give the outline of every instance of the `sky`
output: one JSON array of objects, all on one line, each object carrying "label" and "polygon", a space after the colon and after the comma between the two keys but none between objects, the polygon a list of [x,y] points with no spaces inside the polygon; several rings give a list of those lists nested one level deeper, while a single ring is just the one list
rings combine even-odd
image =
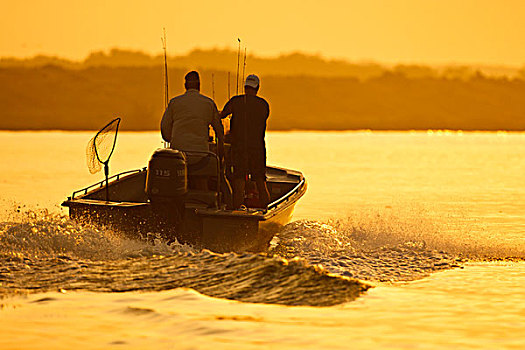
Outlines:
[{"label": "sky", "polygon": [[168,55],[183,54],[195,48],[236,48],[239,36],[250,53],[262,56],[273,56],[297,51],[353,61],[373,61],[385,63],[460,64],[494,64],[521,66],[525,65],[525,0],[310,0],[226,0],[222,1],[204,0],[181,1],[137,0],[30,0],[22,1],[0,0],[2,11],[0,15],[0,56],[29,57],[38,54],[51,55],[80,60],[93,51],[108,50],[115,47],[138,50],[153,54],[161,53],[161,34],[164,26],[167,33]]}]

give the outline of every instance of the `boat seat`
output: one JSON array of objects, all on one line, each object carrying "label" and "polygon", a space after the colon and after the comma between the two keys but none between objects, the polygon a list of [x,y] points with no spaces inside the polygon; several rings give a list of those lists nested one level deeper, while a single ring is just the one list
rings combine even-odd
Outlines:
[{"label": "boat seat", "polygon": [[186,152],[187,168],[187,172],[188,176],[206,176],[208,177],[217,176],[218,170],[218,162],[216,156],[213,154],[204,154],[206,155],[196,153]]}]

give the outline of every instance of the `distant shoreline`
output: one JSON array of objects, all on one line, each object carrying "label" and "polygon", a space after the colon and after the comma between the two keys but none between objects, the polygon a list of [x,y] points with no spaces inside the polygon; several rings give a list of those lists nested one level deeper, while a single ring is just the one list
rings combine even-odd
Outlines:
[{"label": "distant shoreline", "polygon": [[[269,130],[283,131],[290,130],[332,131],[355,130],[445,130],[524,131],[525,125],[525,79],[492,78],[479,73],[467,79],[441,76],[412,77],[401,72],[386,71],[382,75],[364,80],[348,77],[285,76],[261,75],[261,94],[270,104]],[[157,67],[93,67],[81,69],[71,69],[53,66],[29,68],[0,68],[0,130],[97,130],[115,116],[123,117],[122,130],[149,131],[157,130],[164,110],[163,71]],[[201,70],[201,92],[213,98],[221,110],[228,100],[228,71]],[[170,85],[169,97],[173,97],[184,92],[183,81],[186,69],[169,69]],[[230,89],[231,97],[237,89]],[[212,76],[215,88],[212,92]]]},{"label": "distant shoreline", "polygon": [[[317,55],[299,52],[292,52],[273,57],[266,57],[248,54],[248,71],[264,75],[293,76],[334,77],[351,77],[364,80],[380,76],[387,72],[401,73],[410,78],[433,77],[442,77],[468,79],[479,73],[491,77],[505,77],[510,78],[525,77],[525,65],[517,66],[502,64],[455,64],[395,63],[384,63],[372,61],[351,61],[342,59],[328,58]],[[82,60],[75,60],[49,55],[37,55],[29,57],[0,57],[0,68],[27,68],[58,67],[68,69],[81,69],[101,67],[107,67],[114,68],[118,67],[135,68],[156,67],[163,69],[164,59],[163,55],[154,55],[139,51],[115,48],[105,51],[94,51]],[[178,69],[189,70],[193,69],[213,71],[230,71],[233,76],[236,66],[237,52],[229,49],[194,49],[185,54],[177,56],[168,56],[168,67]]]}]

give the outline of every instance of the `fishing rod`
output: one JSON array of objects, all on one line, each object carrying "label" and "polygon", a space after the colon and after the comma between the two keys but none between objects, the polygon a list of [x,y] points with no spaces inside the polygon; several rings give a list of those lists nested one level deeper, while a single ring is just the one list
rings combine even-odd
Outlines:
[{"label": "fishing rod", "polygon": [[166,109],[169,103],[168,82],[168,73],[167,58],[166,37],[166,32],[164,27],[163,29],[163,37],[161,37],[161,41],[163,46],[164,58],[164,73],[165,93],[165,107]]},{"label": "fishing rod", "polygon": [[227,77],[228,81],[227,83],[228,87],[228,102],[230,99],[230,72],[228,71]]},{"label": "fishing rod", "polygon": [[[166,35],[166,31],[164,27],[163,30],[163,37],[161,37],[161,39],[164,55],[164,84],[165,92],[164,109],[166,110],[169,104],[168,75],[167,54]],[[164,144],[163,142],[165,148],[169,147],[169,143],[164,141]]]},{"label": "fishing rod", "polygon": [[247,57],[246,59],[246,54],[247,50],[245,45],[244,58],[243,64],[242,79],[241,84],[243,84],[245,80],[245,75],[246,61]]},{"label": "fishing rod", "polygon": [[212,86],[212,99],[215,100],[215,89],[214,85],[215,87],[214,80],[214,73],[212,73],[212,82],[211,80]]},{"label": "fishing rod", "polygon": [[[211,76],[212,94],[212,100],[215,101],[215,90],[214,77],[214,73],[212,73]],[[213,133],[215,144],[218,145],[218,138],[216,132],[215,134],[215,130],[213,130]],[[211,128],[209,126],[209,133],[211,132]]]},{"label": "fishing rod", "polygon": [[238,40],[238,49],[237,62],[237,66],[236,83],[236,95],[238,95],[239,89],[239,77],[240,59],[240,51],[241,41],[239,37]]}]

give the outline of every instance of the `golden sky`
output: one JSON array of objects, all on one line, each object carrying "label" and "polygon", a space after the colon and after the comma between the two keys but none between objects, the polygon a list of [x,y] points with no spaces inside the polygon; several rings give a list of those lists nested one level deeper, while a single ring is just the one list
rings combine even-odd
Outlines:
[{"label": "golden sky", "polygon": [[251,53],[268,56],[297,51],[356,61],[367,60],[391,63],[478,63],[525,65],[525,0],[519,0],[304,0],[226,0],[222,1],[204,0],[181,1],[135,0],[30,0],[22,1],[0,0],[2,10],[0,24],[0,56],[31,56],[37,54],[47,54],[82,60],[91,51],[108,49],[114,47],[142,50],[149,53],[160,53],[162,28],[167,29],[169,54],[182,54],[196,47],[207,48],[236,48],[236,38],[241,37]]}]

